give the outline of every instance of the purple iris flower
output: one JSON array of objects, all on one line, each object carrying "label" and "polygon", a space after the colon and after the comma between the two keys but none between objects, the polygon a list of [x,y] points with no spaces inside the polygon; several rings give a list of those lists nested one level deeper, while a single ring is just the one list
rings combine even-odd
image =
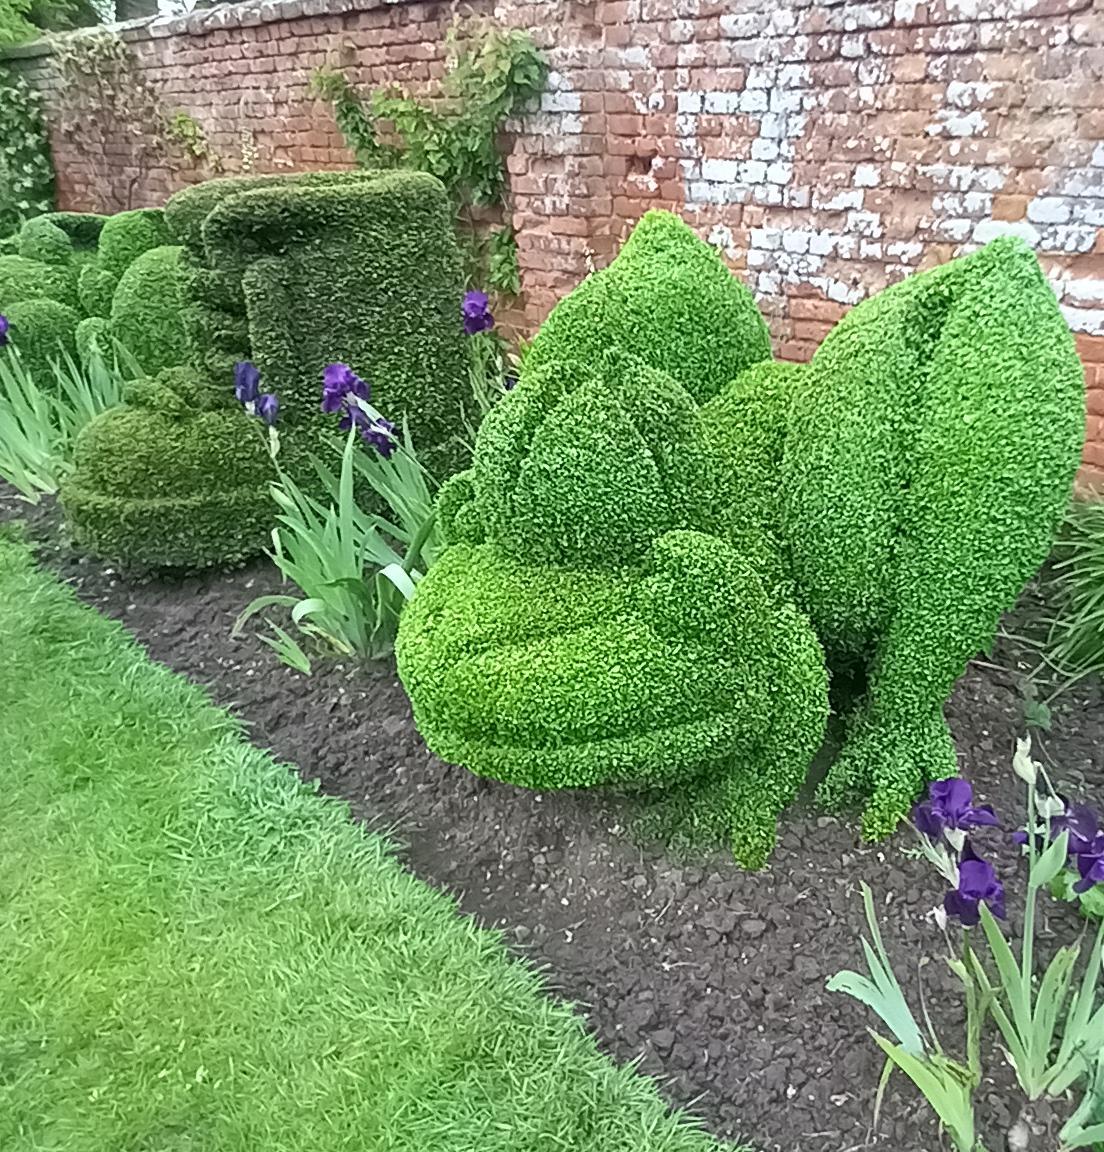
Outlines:
[{"label": "purple iris flower", "polygon": [[928,799],[915,806],[912,816],[913,823],[922,834],[936,841],[948,830],[964,831],[983,826],[997,826],[998,820],[991,805],[974,807],[972,787],[968,781],[958,777],[936,781],[930,783]]},{"label": "purple iris flower", "polygon": [[260,374],[255,364],[250,361],[237,362],[234,368],[235,394],[239,402],[244,405],[255,404],[259,397]]},{"label": "purple iris flower", "polygon": [[1090,844],[1085,847],[1077,856],[1076,861],[1080,879],[1073,885],[1075,893],[1082,894],[1099,883],[1104,883],[1104,833],[1098,833]]},{"label": "purple iris flower", "polygon": [[[1052,817],[1049,824],[1049,840],[1053,841],[1064,831],[1068,832],[1068,856],[1071,860],[1090,850],[1095,840],[1101,832],[1100,819],[1095,810],[1084,804],[1069,804],[1063,813]],[[1021,846],[1028,845],[1028,835],[1026,830],[1022,829],[1012,833],[1012,839]],[[1046,847],[1042,835],[1035,835],[1035,851],[1040,852]]]},{"label": "purple iris flower", "polygon": [[0,313],[0,347],[6,346],[9,338],[8,336],[10,325],[8,318]]},{"label": "purple iris flower", "polygon": [[1050,835],[1053,840],[1063,831],[1069,832],[1068,851],[1070,856],[1078,856],[1091,850],[1095,842],[1099,839],[1101,831],[1099,817],[1093,809],[1084,804],[1073,804],[1068,806],[1065,813],[1052,818],[1050,824]]},{"label": "purple iris flower", "polygon": [[461,310],[464,328],[467,334],[474,335],[492,329],[495,323],[494,318],[489,308],[489,300],[486,294],[477,290],[469,290],[464,297]]},{"label": "purple iris flower", "polygon": [[271,427],[276,425],[279,408],[279,402],[276,394],[266,393],[259,396],[256,402],[256,408],[257,414],[264,423]]},{"label": "purple iris flower", "polygon": [[355,407],[348,402],[350,395],[368,402],[370,398],[370,386],[354,372],[347,364],[336,362],[326,366],[323,373],[323,388],[321,410],[327,414],[334,414],[346,407]]},{"label": "purple iris flower", "polygon": [[394,451],[395,441],[392,434],[394,429],[393,423],[380,418],[369,422],[368,427],[361,427],[361,434],[366,444],[370,444],[385,458],[390,458]]},{"label": "purple iris flower", "polygon": [[944,898],[944,909],[948,916],[955,917],[966,927],[977,925],[980,919],[980,904],[985,903],[996,918],[1005,919],[1005,893],[992,865],[978,856],[966,841],[959,866],[959,880],[957,888],[947,892]]}]

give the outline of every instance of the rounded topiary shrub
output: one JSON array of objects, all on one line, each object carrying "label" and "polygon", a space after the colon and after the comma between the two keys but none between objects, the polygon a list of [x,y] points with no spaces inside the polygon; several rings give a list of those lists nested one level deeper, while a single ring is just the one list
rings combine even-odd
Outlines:
[{"label": "rounded topiary shrub", "polygon": [[45,298],[13,304],[4,311],[9,323],[9,339],[18,350],[20,357],[40,387],[51,387],[55,378],[53,362],[62,358],[66,354],[75,359],[77,354],[75,335],[80,318],[75,310],[61,303]]},{"label": "rounded topiary shrub", "polygon": [[62,502],[77,544],[107,559],[140,567],[202,567],[243,558],[263,546],[273,518],[267,487],[274,474],[258,425],[239,408],[201,406],[208,389],[188,368],[167,370],[149,383],[131,386],[126,404],[103,414],[86,426],[77,439],[73,478],[62,487]]},{"label": "rounded topiary shrub", "polygon": [[596,363],[609,348],[621,348],[675,378],[699,404],[713,396],[744,369],[771,356],[769,333],[748,288],[727,269],[719,255],[676,216],[669,212],[650,211],[641,219],[610,267],[589,276],[553,309],[534,339],[525,359],[531,369],[550,361]]},{"label": "rounded topiary shrub", "polygon": [[23,226],[19,235],[19,254],[25,258],[56,265],[66,265],[74,258],[74,247],[70,236],[48,214],[28,220]]},{"label": "rounded topiary shrub", "polygon": [[48,264],[21,256],[0,256],[0,311],[6,312],[15,303],[35,299],[50,299],[73,308],[77,308],[76,274],[71,266]]},{"label": "rounded topiary shrub", "polygon": [[138,257],[151,250],[169,245],[172,241],[162,209],[136,209],[114,215],[106,221],[100,234],[97,258],[99,268],[118,280]]},{"label": "rounded topiary shrub", "polygon": [[136,258],[125,271],[113,296],[109,328],[111,335],[127,348],[146,372],[154,376],[163,369],[183,364],[187,349],[182,316],[184,305],[181,289],[180,262],[181,248],[173,246],[165,246],[147,251]]}]

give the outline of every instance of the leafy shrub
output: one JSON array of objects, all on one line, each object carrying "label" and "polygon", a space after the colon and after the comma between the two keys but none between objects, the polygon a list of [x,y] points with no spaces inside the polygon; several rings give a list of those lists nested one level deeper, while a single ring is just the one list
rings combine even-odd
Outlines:
[{"label": "leafy shrub", "polygon": [[47,264],[18,255],[0,256],[0,311],[6,312],[14,304],[35,299],[49,299],[73,308],[77,307],[76,277],[71,267]]},{"label": "leafy shrub", "polygon": [[528,787],[551,788],[615,784],[645,788],[674,786],[685,794],[697,829],[723,834],[742,863],[758,867],[772,851],[778,814],[795,795],[822,735],[827,714],[827,676],[821,651],[809,625],[791,604],[774,598],[758,565],[762,549],[737,547],[708,530],[714,461],[690,397],[673,379],[626,354],[612,354],[596,366],[527,363],[519,384],[494,407],[479,432],[473,469],[443,488],[440,509],[445,537],[454,543],[426,576],[400,621],[397,657],[421,733],[435,752],[480,774]]},{"label": "leafy shrub", "polygon": [[75,310],[54,300],[43,298],[13,304],[4,310],[10,326],[10,339],[18,347],[23,364],[43,387],[53,379],[53,362],[66,356],[76,357],[75,331],[80,318]]},{"label": "leafy shrub", "polygon": [[359,174],[326,174],[330,179],[309,178],[255,188],[220,202],[203,225],[203,239],[213,264],[241,272],[253,356],[269,389],[277,393],[293,419],[315,417],[321,369],[333,360],[349,364],[373,382],[375,404],[393,419],[405,419],[431,471],[456,448],[468,369],[459,315],[460,269],[446,197],[438,181],[419,173],[395,172],[368,178]]},{"label": "leafy shrub", "polygon": [[1104,675],[1104,503],[1094,498],[1074,500],[1068,512],[1054,555],[1054,591],[1056,595],[1056,614],[1048,640],[1050,658],[1067,676],[1078,677],[1090,674]]},{"label": "leafy shrub", "polygon": [[784,531],[800,596],[833,663],[859,659],[870,669],[867,697],[850,719],[846,743],[821,792],[833,807],[856,796],[868,798],[863,829],[873,838],[890,832],[906,812],[925,781],[954,773],[957,764],[941,708],[968,659],[991,642],[999,619],[1046,556],[1077,471],[1084,428],[1083,374],[1058,304],[1031,250],[1016,240],[1002,239],[971,255],[908,279],[855,308],[828,336],[805,371],[790,416],[780,481]]},{"label": "leafy shrub", "polygon": [[110,216],[103,224],[94,261],[81,268],[78,284],[80,304],[88,316],[110,316],[113,297],[123,275],[139,256],[153,249],[168,245],[170,241],[163,211],[159,209],[137,209]]},{"label": "leafy shrub", "polygon": [[[22,79],[3,68],[0,72],[0,140],[4,141],[0,154],[0,235],[15,232],[25,220],[50,210],[53,193],[53,172],[47,135],[41,112],[41,96]],[[6,43],[5,25],[11,25],[0,16],[0,44]]]},{"label": "leafy shrub", "polygon": [[98,264],[105,272],[120,278],[138,257],[154,248],[160,248],[172,243],[162,209],[137,209],[116,214],[107,219],[99,236],[98,255]]},{"label": "leafy shrub", "polygon": [[155,375],[164,369],[182,364],[186,355],[186,341],[181,315],[183,308],[182,287],[179,260],[182,249],[174,246],[164,246],[146,251],[133,261],[122,276],[112,302],[109,334],[130,351],[149,374]]},{"label": "leafy shrub", "polygon": [[53,212],[28,220],[19,231],[18,250],[20,255],[46,263],[70,264],[94,254],[106,217],[89,213]]},{"label": "leafy shrub", "polygon": [[26,221],[19,234],[19,254],[28,259],[37,260],[47,264],[68,265],[74,254],[72,241],[68,234],[52,220],[48,214]]},{"label": "leafy shrub", "polygon": [[75,341],[78,357],[81,362],[87,362],[92,356],[103,353],[111,344],[109,324],[108,319],[94,314],[79,322],[75,331]]},{"label": "leafy shrub", "polygon": [[612,353],[602,360],[600,375],[578,364],[546,363],[526,370],[525,383],[489,412],[478,439],[474,462],[474,480],[478,504],[491,538],[516,558],[533,562],[604,567],[637,561],[663,532],[706,523],[703,501],[708,501],[713,479],[696,408],[686,390],[666,375],[627,355]]},{"label": "leafy shrub", "polygon": [[[405,419],[432,475],[445,475],[464,459],[459,437],[467,371],[460,318],[461,276],[446,198],[437,182],[421,174],[324,173],[304,176],[217,180],[180,192],[165,208],[169,230],[183,243],[184,331],[191,366],[188,374],[162,374],[152,392],[135,392],[127,416],[113,414],[103,435],[91,428],[81,443],[76,472],[61,495],[76,532],[85,545],[119,560],[151,565],[213,565],[262,551],[275,513],[267,492],[273,469],[255,453],[255,437],[243,436],[242,412],[232,410],[234,363],[253,359],[281,404],[281,464],[294,481],[316,494],[311,455],[323,450],[327,425],[319,409],[322,370],[330,361],[344,360],[373,381],[375,403],[395,420]],[[124,443],[139,469],[156,468],[158,497],[148,501],[130,465],[115,463]],[[209,437],[212,458],[204,465],[203,444]],[[118,467],[129,479],[122,486],[113,478]],[[172,395],[184,383],[189,399]]]},{"label": "leafy shrub", "polygon": [[90,318],[105,318],[110,315],[112,302],[118,283],[117,278],[100,267],[94,261],[81,268],[78,278],[78,298],[82,311]]},{"label": "leafy shrub", "polygon": [[688,226],[671,213],[654,211],[645,214],[610,267],[589,276],[553,309],[533,341],[525,360],[532,369],[552,360],[583,364],[596,363],[609,348],[622,348],[676,379],[698,404],[708,400],[750,365],[770,358],[769,333],[748,289],[728,270],[717,253],[694,235]]}]

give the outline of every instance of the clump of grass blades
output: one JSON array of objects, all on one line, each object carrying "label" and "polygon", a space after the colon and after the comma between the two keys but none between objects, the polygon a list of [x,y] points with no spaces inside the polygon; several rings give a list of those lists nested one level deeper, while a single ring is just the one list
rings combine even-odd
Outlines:
[{"label": "clump of grass blades", "polygon": [[605,1059],[572,1010],[545,997],[537,974],[508,956],[499,936],[460,916],[452,899],[429,888],[400,866],[385,842],[351,823],[344,805],[317,796],[291,772],[242,740],[234,722],[193,686],[149,660],[118,625],[77,604],[70,592],[33,567],[27,549],[0,539],[0,599],[19,608],[0,617],[0,747],[15,755],[0,816],[0,1148],[12,1152],[53,1147],[82,1152],[128,1149],[309,1152],[361,1149],[464,1152],[720,1152],[720,1145],[669,1111],[650,1081]]},{"label": "clump of grass blades", "polygon": [[[287,665],[308,676],[313,666],[309,649],[376,660],[393,649],[400,611],[440,549],[434,509],[433,482],[419,461],[407,428],[389,457],[361,448],[355,428],[347,436],[338,476],[316,457],[312,463],[328,499],[319,500],[281,469],[270,491],[279,508],[270,556],[285,578],[299,588],[303,596],[279,594],[258,597],[237,617],[232,634],[239,635],[250,618],[275,608],[287,609],[293,626],[307,644],[269,618],[269,634],[260,637]],[[365,512],[356,497],[367,485],[389,510],[389,515]]]},{"label": "clump of grass blades", "polygon": [[1104,501],[1080,499],[1072,503],[1054,554],[1054,588],[1057,597],[1056,610],[1048,640],[1049,657],[1066,675],[1078,679],[1089,674],[1104,675]]},{"label": "clump of grass blades", "polygon": [[53,364],[53,379],[45,383],[38,380],[13,345],[0,350],[0,474],[27,502],[38,503],[44,495],[54,495],[71,468],[76,435],[97,415],[121,402],[124,383],[141,373],[125,349],[119,348],[111,364],[95,351],[86,365],[79,365],[67,352]]}]

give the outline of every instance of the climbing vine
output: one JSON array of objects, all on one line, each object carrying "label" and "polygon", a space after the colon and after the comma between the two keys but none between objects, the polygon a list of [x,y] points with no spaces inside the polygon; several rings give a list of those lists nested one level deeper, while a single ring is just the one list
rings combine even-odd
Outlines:
[{"label": "climbing vine", "polygon": [[547,75],[547,66],[527,32],[482,22],[454,25],[448,37],[448,71],[437,91],[422,100],[392,88],[362,95],[340,71],[328,67],[318,70],[312,78],[313,91],[332,104],[338,127],[360,164],[368,168],[407,167],[429,172],[442,181],[457,208],[458,224],[470,254],[475,276],[497,291],[516,293],[519,287],[513,230],[504,226],[485,238],[478,210],[489,206],[507,209],[508,180],[497,138],[509,118],[541,94]]},{"label": "climbing vine", "polygon": [[[185,112],[169,113],[154,90],[141,76],[129,47],[116,30],[102,29],[55,39],[52,61],[59,80],[57,105],[58,131],[72,143],[89,165],[96,182],[105,195],[104,207],[118,210],[132,208],[135,189],[151,168],[161,166],[173,169],[198,165],[217,173],[222,163],[209,147],[201,126]],[[121,166],[110,148],[121,136],[129,142],[129,163]]]},{"label": "climbing vine", "polygon": [[46,131],[43,122],[39,95],[20,77],[2,69],[0,73],[0,237],[15,232],[26,218],[51,210],[54,177]]}]

